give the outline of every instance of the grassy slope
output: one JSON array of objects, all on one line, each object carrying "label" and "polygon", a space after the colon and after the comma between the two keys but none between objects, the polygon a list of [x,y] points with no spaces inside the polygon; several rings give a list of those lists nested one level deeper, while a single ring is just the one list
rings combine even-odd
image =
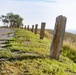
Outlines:
[{"label": "grassy slope", "polygon": [[50,40],[46,38],[45,38],[42,40],[39,39],[39,35],[35,35],[35,34],[29,31],[22,30],[18,29],[16,29],[15,37],[13,42],[9,42],[9,45],[12,45],[8,47],[4,50],[0,51],[0,58],[7,58],[10,60],[8,61],[3,62],[2,66],[1,75],[76,75],[76,62],[75,64],[76,60],[75,62],[76,56],[76,51],[75,47],[73,47],[68,44],[64,44],[63,49],[63,51],[60,57],[60,61],[52,60],[51,61],[49,57],[50,55],[50,50],[51,40]]}]

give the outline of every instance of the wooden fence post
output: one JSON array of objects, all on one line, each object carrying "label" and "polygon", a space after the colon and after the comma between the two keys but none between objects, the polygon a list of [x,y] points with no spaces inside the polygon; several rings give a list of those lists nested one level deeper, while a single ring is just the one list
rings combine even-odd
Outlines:
[{"label": "wooden fence post", "polygon": [[28,24],[27,29],[29,32],[29,26]]},{"label": "wooden fence post", "polygon": [[35,34],[37,34],[37,30],[38,24],[36,24],[35,27]]},{"label": "wooden fence post", "polygon": [[31,31],[34,32],[34,25],[32,25],[32,27]]},{"label": "wooden fence post", "polygon": [[59,57],[62,50],[61,47],[62,49],[63,40],[65,32],[66,23],[67,19],[65,16],[60,15],[60,16],[57,17],[56,20],[54,32],[53,37],[52,44],[50,50],[50,59],[54,59],[53,58],[57,60],[59,60]]},{"label": "wooden fence post", "polygon": [[26,24],[24,28],[26,31]]},{"label": "wooden fence post", "polygon": [[42,22],[41,25],[40,35],[40,39],[43,39],[44,37],[45,25],[47,23]]}]

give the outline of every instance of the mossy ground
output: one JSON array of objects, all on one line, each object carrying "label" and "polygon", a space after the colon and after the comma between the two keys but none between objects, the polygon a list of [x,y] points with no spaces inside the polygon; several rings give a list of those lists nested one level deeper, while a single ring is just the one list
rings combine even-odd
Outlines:
[{"label": "mossy ground", "polygon": [[3,61],[1,67],[1,72],[0,74],[3,75],[76,75],[76,51],[75,47],[71,48],[70,43],[67,47],[66,43],[64,46],[63,44],[63,50],[61,56],[60,54],[60,59],[59,61],[52,59],[54,60],[50,60],[50,53],[51,39],[45,38],[42,40],[39,39],[39,35],[38,34],[36,35],[30,31],[28,31],[20,29],[15,29],[16,33],[15,31],[15,37],[12,39],[15,41],[11,41],[8,43],[8,47],[6,49],[2,50],[0,50],[0,58],[4,58],[8,59],[7,61]]}]

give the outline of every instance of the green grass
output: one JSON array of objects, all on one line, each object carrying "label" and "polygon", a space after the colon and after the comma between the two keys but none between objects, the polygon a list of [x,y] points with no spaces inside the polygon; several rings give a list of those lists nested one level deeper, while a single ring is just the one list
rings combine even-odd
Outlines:
[{"label": "green grass", "polygon": [[76,64],[76,49],[73,50],[70,46],[66,45],[64,45],[63,48],[63,54],[62,52],[63,56],[65,56],[69,58],[75,62]]},{"label": "green grass", "polygon": [[16,30],[15,37],[14,36],[13,41],[9,41],[8,46],[6,49],[2,50],[0,50],[0,58],[8,58],[8,60],[3,62],[1,68],[1,75],[76,75],[76,62],[75,64],[76,60],[75,61],[76,57],[76,49],[74,49],[75,47],[72,48],[69,44],[67,47],[66,43],[64,46],[63,44],[63,51],[60,56],[60,60],[59,61],[52,59],[54,60],[50,60],[50,53],[51,39],[45,38],[42,40],[39,39],[39,35],[38,34],[36,35],[30,31],[23,30],[19,29],[14,29]]}]

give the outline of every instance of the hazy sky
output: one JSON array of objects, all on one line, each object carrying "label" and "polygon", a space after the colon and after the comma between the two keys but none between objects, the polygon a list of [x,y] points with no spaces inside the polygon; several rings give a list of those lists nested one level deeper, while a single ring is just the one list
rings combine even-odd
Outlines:
[{"label": "hazy sky", "polygon": [[22,17],[24,18],[24,22],[23,20],[24,25],[30,25],[31,28],[31,25],[39,24],[39,28],[41,24],[41,22],[46,22],[46,28],[53,29],[54,29],[55,21],[55,20],[58,15],[62,15],[67,17],[67,21],[66,30],[75,30],[76,28],[76,0],[0,0],[0,15],[4,14],[5,15],[7,14],[5,13],[13,12],[14,14],[18,14]]}]

